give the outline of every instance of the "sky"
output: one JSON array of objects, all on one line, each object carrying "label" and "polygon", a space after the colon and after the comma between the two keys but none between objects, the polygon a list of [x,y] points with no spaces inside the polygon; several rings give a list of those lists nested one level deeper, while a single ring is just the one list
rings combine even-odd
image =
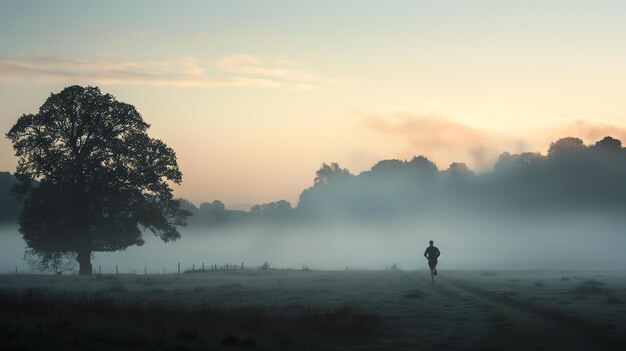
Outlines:
[{"label": "sky", "polygon": [[[176,151],[184,182],[175,188],[175,194],[197,203],[219,199],[231,207],[286,199],[296,206],[299,193],[313,183],[314,174],[323,162],[336,162],[357,174],[380,160],[425,155],[444,170],[453,161],[466,163],[475,171],[489,171],[500,152],[546,152],[550,142],[564,136],[576,136],[591,144],[608,134],[626,140],[626,3],[622,1],[322,1],[302,2],[280,1],[0,1],[0,129],[4,135],[22,113],[35,113],[48,96],[70,85],[94,85],[135,106],[151,126],[149,134],[164,141]],[[16,160],[8,140],[0,137],[0,171],[14,171]]]}]

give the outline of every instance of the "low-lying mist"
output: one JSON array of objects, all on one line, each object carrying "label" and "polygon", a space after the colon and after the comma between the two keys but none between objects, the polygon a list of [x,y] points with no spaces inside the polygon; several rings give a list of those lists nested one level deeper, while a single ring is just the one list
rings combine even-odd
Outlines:
[{"label": "low-lying mist", "polygon": [[[578,138],[566,137],[551,143],[547,156],[536,153],[502,154],[491,172],[476,174],[461,163],[454,163],[443,171],[424,156],[417,156],[410,160],[381,160],[368,171],[355,175],[335,163],[325,164],[316,172],[313,185],[303,191],[295,208],[285,200],[255,205],[248,212],[227,210],[222,202],[216,200],[196,206],[184,199],[178,202],[190,215],[187,227],[180,228],[182,238],[167,244],[147,231],[143,235],[146,244],[115,252],[95,252],[92,262],[95,271],[127,273],[132,272],[170,273],[193,268],[229,265],[258,267],[266,263],[275,268],[312,269],[383,269],[393,267],[404,269],[427,268],[423,254],[429,240],[433,240],[442,253],[438,267],[444,269],[622,269],[626,261],[623,251],[626,241],[624,233],[626,204],[626,150],[619,140],[609,137],[587,146]],[[0,232],[0,271],[30,270],[23,256],[25,246],[16,226],[5,226]],[[50,205],[42,211],[49,222],[21,216],[21,224],[36,224],[34,234],[52,238],[50,250],[60,247],[57,240],[65,240],[63,227],[58,229],[57,237],[46,232],[63,217],[77,216],[68,209]],[[103,233],[121,234],[105,225]],[[123,234],[137,239],[141,234],[131,231]],[[117,222],[102,221],[114,228]]]},{"label": "low-lying mist", "polygon": [[[222,227],[184,227],[181,240],[166,244],[148,232],[143,247],[134,246],[119,252],[98,252],[94,255],[93,266],[96,271],[100,268],[103,273],[113,273],[117,264],[120,273],[143,273],[145,268],[150,273],[176,272],[179,261],[183,270],[216,264],[220,266],[227,264],[257,268],[267,261],[274,268],[313,269],[384,269],[395,264],[402,269],[421,269],[426,267],[426,261],[422,255],[431,238],[442,252],[439,265],[441,269],[622,269],[626,263],[623,252],[626,242],[622,229],[626,223],[618,214],[602,213],[561,215],[507,216],[486,214],[482,216],[458,214],[417,219],[409,218],[363,223],[339,221],[311,224],[286,223],[280,224],[245,224]],[[24,244],[16,228],[11,226],[0,229],[0,271],[13,272],[16,266],[21,273],[31,270],[23,258]]]}]

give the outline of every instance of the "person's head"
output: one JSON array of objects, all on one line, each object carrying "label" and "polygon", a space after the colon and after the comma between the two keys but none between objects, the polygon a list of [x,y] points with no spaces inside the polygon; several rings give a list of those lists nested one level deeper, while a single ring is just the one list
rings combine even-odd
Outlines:
[{"label": "person's head", "polygon": [[433,246],[434,243],[433,240],[430,240],[429,243],[430,246]]}]

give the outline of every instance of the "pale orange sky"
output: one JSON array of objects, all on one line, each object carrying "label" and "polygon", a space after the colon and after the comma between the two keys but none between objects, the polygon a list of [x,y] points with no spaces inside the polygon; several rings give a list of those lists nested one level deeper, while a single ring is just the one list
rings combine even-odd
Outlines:
[{"label": "pale orange sky", "polygon": [[[324,162],[336,162],[356,173],[369,168],[378,160],[426,155],[444,170],[451,161],[467,162],[474,170],[488,170],[500,152],[545,151],[550,141],[565,135],[579,136],[589,144],[608,134],[626,139],[626,5],[619,2],[522,2],[482,1],[467,3],[400,1],[391,5],[372,1],[316,2],[316,6],[292,3],[186,2],[182,5],[159,2],[113,2],[106,6],[93,2],[76,3],[68,10],[45,3],[0,3],[0,129],[5,133],[22,113],[34,113],[49,94],[72,84],[97,85],[120,100],[134,105],[152,126],[150,133],[175,149],[185,179],[175,194],[198,203],[218,199],[228,204],[255,203],[286,199],[296,205],[299,192],[312,184],[315,170]],[[14,171],[15,161],[7,139],[0,140],[0,170]],[[24,21],[35,24],[25,28]]]}]

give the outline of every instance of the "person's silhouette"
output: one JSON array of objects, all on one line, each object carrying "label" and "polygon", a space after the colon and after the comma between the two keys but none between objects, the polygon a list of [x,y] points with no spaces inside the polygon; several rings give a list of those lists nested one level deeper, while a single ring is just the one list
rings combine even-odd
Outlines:
[{"label": "person's silhouette", "polygon": [[438,248],[433,245],[433,241],[431,240],[430,239],[429,244],[424,253],[424,255],[428,260],[428,264],[430,268],[432,273],[436,276],[437,274],[436,266],[438,261],[438,257],[440,256],[440,252]]}]

